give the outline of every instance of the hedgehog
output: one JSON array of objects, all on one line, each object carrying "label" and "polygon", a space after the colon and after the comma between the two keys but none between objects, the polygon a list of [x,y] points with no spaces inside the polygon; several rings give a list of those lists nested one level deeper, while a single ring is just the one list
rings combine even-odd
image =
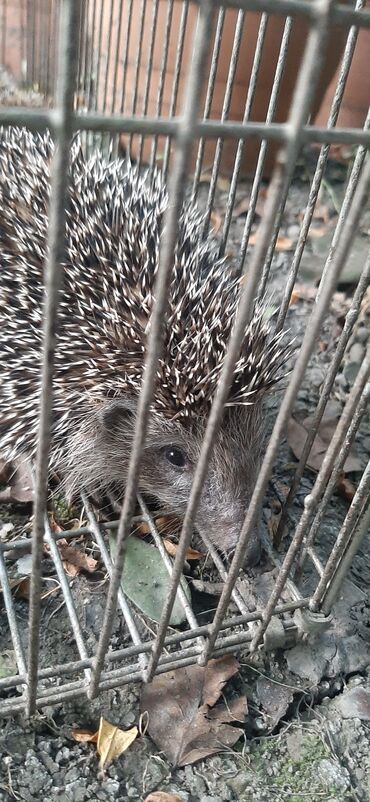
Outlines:
[{"label": "hedgehog", "polygon": [[[82,490],[92,498],[123,497],[145,354],[163,226],[163,217],[169,199],[160,170],[140,170],[131,163],[96,152],[85,157],[78,134],[71,144],[65,240],[64,284],[60,302],[55,368],[50,470],[58,472],[69,497]],[[165,323],[164,350],[159,364],[153,404],[140,469],[139,492],[155,500],[161,509],[182,518],[187,504],[210,408],[219,378],[240,295],[241,282],[227,259],[218,257],[217,241],[213,236],[201,237],[202,215],[195,205],[185,201],[180,215],[169,296],[169,312]],[[0,327],[0,454],[9,461],[35,458],[39,407],[44,262],[46,255],[51,162],[55,146],[50,133],[32,133],[24,128],[0,129]],[[264,305],[256,304],[253,317],[246,329],[195,520],[196,529],[225,553],[236,545],[262,457],[265,426],[264,399],[285,374],[289,348],[281,334],[272,333]],[[249,543],[247,560],[251,565],[260,558],[259,526]]]}]

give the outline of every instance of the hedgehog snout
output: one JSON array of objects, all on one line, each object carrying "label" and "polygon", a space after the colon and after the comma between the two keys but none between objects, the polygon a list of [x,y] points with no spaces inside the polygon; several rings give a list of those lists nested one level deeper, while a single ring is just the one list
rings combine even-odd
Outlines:
[{"label": "hedgehog snout", "polygon": [[[247,509],[248,507],[234,504],[227,507],[227,505],[221,515],[215,511],[209,515],[203,513],[196,523],[199,530],[200,534],[204,533],[219,550],[227,553],[233,551],[238,544]],[[259,561],[261,556],[261,544],[260,527],[258,524],[254,529],[248,543],[245,561],[247,565],[252,566],[256,565]]]}]

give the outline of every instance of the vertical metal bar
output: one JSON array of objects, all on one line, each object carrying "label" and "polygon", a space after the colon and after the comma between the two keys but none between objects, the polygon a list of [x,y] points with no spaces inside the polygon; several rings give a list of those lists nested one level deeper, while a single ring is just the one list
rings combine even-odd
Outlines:
[{"label": "vertical metal bar", "polygon": [[120,60],[120,48],[122,29],[123,14],[124,0],[119,0],[120,4],[119,11],[117,31],[117,37],[114,72],[113,75],[112,96],[111,109],[111,113],[114,113],[116,110],[115,102],[117,89],[118,71]]},{"label": "vertical metal bar", "polygon": [[[167,66],[170,38],[173,13],[174,0],[168,0],[167,7],[166,24],[164,34],[164,44],[158,89],[156,109],[156,117],[159,117],[162,109],[162,105],[165,82],[167,71]],[[155,164],[156,158],[158,140],[158,136],[152,136],[152,145],[150,159],[150,167],[153,168]]]},{"label": "vertical metal bar", "polygon": [[50,98],[51,90],[50,68],[51,62],[51,52],[55,53],[54,52],[53,42],[52,37],[53,25],[53,21],[55,17],[55,11],[54,2],[49,4],[47,14],[47,31],[46,52],[45,75],[45,94]]},{"label": "vertical metal bar", "polygon": [[96,693],[116,610],[117,597],[124,561],[127,539],[129,535],[139,474],[141,455],[146,434],[158,363],[163,347],[163,336],[164,322],[168,304],[168,292],[172,276],[172,261],[178,233],[178,221],[184,193],[186,170],[193,139],[193,133],[198,111],[200,88],[199,76],[204,70],[208,47],[213,14],[213,0],[203,0],[194,43],[194,55],[188,80],[183,117],[178,130],[178,145],[170,187],[168,209],[165,217],[166,237],[162,241],[160,261],[154,293],[156,300],[151,318],[142,388],[140,394],[127,482],[117,538],[115,565],[109,589],[103,624],[96,655],[94,670],[90,691],[92,698]]},{"label": "vertical metal bar", "polygon": [[[250,80],[248,88],[243,118],[243,124],[249,120],[255,93],[267,27],[269,16],[264,12],[261,17],[252,67]],[[241,163],[245,147],[245,140],[239,139],[237,149],[231,181],[224,222],[222,230],[219,252],[220,257],[224,256],[229,232],[236,194]]]},{"label": "vertical metal bar", "polygon": [[[113,39],[112,35],[113,25],[113,19],[115,0],[110,0],[110,9],[108,29],[109,31],[108,36],[106,40],[106,63],[104,84],[103,97],[103,103],[102,110],[105,112],[107,109],[107,101],[109,81],[109,74],[110,60],[113,49]],[[118,42],[115,49],[118,50]]]},{"label": "vertical metal bar", "polygon": [[9,625],[11,637],[17,664],[19,675],[26,675],[27,670],[23,646],[20,636],[14,608],[11,590],[9,584],[5,562],[3,554],[0,551],[0,583]]},{"label": "vertical metal bar", "polygon": [[[145,19],[147,4],[147,0],[141,0],[140,11],[140,23],[135,63],[133,92],[131,108],[131,114],[133,117],[136,113],[138,93],[142,51],[143,43]],[[132,159],[132,150],[133,134],[129,134],[129,138],[128,151],[130,155]]]},{"label": "vertical metal bar", "polygon": [[[330,145],[325,143],[321,148],[306,207],[300,231],[280,309],[276,326],[277,330],[281,330],[284,324],[293,288],[298,272],[308,233],[310,227],[329,153]],[[358,35],[358,28],[353,26],[349,33],[341,65],[340,72],[329,114],[327,126],[331,128],[336,126],[348,76]],[[357,0],[356,10],[360,10],[364,6],[365,0]],[[261,288],[261,296],[265,288]]]},{"label": "vertical metal bar", "polygon": [[[256,483],[229,573],[228,584],[221,595],[202,662],[206,661],[211,653],[230,599],[231,591],[244,560],[246,547],[256,521],[267,485],[272,465],[281,441],[288,417],[292,409],[305,370],[313,350],[314,344],[342,268],[349,252],[353,237],[353,232],[360,221],[364,200],[366,196],[370,171],[366,170],[361,177],[353,204],[350,210],[339,246],[334,258],[331,271],[328,275],[320,297],[310,317],[303,340],[288,387],[281,405]],[[265,632],[273,614],[276,603],[285,585],[295,556],[301,544],[304,534],[299,525],[284,560],[273,592],[265,609],[263,620],[251,644],[252,651],[256,649]],[[316,47],[320,47],[320,28],[317,32]],[[310,79],[310,72],[307,66],[302,74]],[[315,59],[315,52],[313,47],[310,56]],[[329,447],[327,457],[330,451]]]},{"label": "vertical metal bar", "polygon": [[342,556],[336,572],[330,584],[328,589],[323,597],[322,606],[323,612],[328,615],[339,594],[344,579],[362,542],[368,533],[370,528],[370,496],[368,496],[367,503],[367,509],[365,508],[363,513],[361,513],[351,541],[348,546],[346,551]]},{"label": "vertical metal bar", "polygon": [[[242,240],[240,248],[240,256],[238,262],[238,268],[239,274],[243,272],[246,254],[257,202],[259,192],[262,179],[268,144],[268,140],[264,139],[261,143],[252,187],[247,216],[244,228]],[[285,22],[274,79],[266,117],[266,124],[267,126],[272,122],[274,117],[282,79],[283,78],[292,26],[292,18],[288,17]]]},{"label": "vertical metal bar", "polygon": [[[318,6],[322,16],[310,31],[301,69],[299,75],[289,120],[290,137],[285,150],[280,150],[266,203],[266,211],[241,296],[238,309],[208,421],[184,519],[179,545],[174,565],[173,580],[165,607],[158,627],[158,631],[146,677],[147,682],[153,676],[162,648],[176,593],[176,584],[181,576],[184,559],[191,536],[197,507],[206,475],[215,437],[220,425],[228,392],[247,325],[253,312],[255,293],[260,276],[260,270],[268,248],[276,212],[279,207],[281,194],[289,183],[300,146],[300,135],[309,111],[321,67],[321,60],[330,18],[331,0],[326,0]],[[250,507],[250,515],[243,529],[243,538],[239,542],[232,565],[233,577],[222,595],[218,609],[219,613],[210,643],[210,649],[214,644],[224,614],[223,605],[229,603],[231,593],[259,508],[268,479],[272,460],[277,450],[278,423],[282,430],[285,422],[283,406],[283,417],[276,421],[276,440],[271,440],[268,461],[264,460],[264,470],[260,472]],[[306,353],[301,352],[306,361],[303,365],[303,371],[312,350],[312,342],[306,342]],[[296,388],[293,384],[291,391],[292,397],[286,396],[286,404],[293,404]],[[325,311],[324,306],[321,310],[322,317]],[[300,373],[296,380],[302,379]]]},{"label": "vertical metal bar", "polygon": [[123,74],[121,94],[121,98],[120,111],[122,115],[125,107],[126,93],[127,70],[128,62],[128,56],[130,41],[132,20],[133,6],[133,0],[128,0],[127,23],[127,32],[124,38],[123,70]]},{"label": "vertical metal bar", "polygon": [[[366,504],[370,499],[369,495],[370,491],[370,460],[369,460],[344,521],[331,552],[310,604],[310,609],[317,611],[321,606],[323,600],[326,596],[326,611],[330,612],[329,601],[330,598],[334,599],[342,581],[340,581],[349,567],[347,559],[344,567],[342,564],[345,552],[350,542],[351,535],[359,520]],[[330,587],[333,593],[328,592],[328,586],[331,581]]]},{"label": "vertical metal bar", "polygon": [[2,64],[5,65],[6,61],[6,44],[7,22],[7,0],[2,0],[2,4],[1,27],[1,54]]},{"label": "vertical metal bar", "polygon": [[[221,45],[225,15],[225,8],[221,6],[218,12],[217,23],[213,48],[211,63],[204,109],[203,114],[203,119],[208,119],[211,109],[213,99],[215,82]],[[193,180],[192,193],[191,199],[193,203],[196,200],[202,167],[205,144],[205,140],[202,136],[199,141],[196,163]]]},{"label": "vertical metal bar", "polygon": [[30,597],[28,659],[29,663],[27,712],[29,716],[35,710],[40,632],[40,607],[41,561],[45,518],[47,510],[48,480],[48,455],[51,437],[53,390],[53,368],[56,339],[57,317],[59,293],[62,285],[62,264],[64,253],[65,210],[68,182],[68,172],[66,168],[69,157],[69,146],[71,135],[71,117],[77,67],[80,0],[64,0],[60,37],[57,106],[58,115],[55,119],[55,131],[57,142],[53,164],[51,199],[48,235],[48,256],[46,272],[46,289],[44,307],[43,342],[41,385],[41,401],[36,468],[35,498],[32,540],[32,571]]},{"label": "vertical metal bar", "polygon": [[[234,81],[241,43],[243,31],[245,14],[244,10],[239,10],[236,25],[225,92],[221,116],[221,123],[227,119],[229,112]],[[202,235],[205,239],[207,235],[213,206],[217,183],[224,141],[222,138],[218,138],[217,142],[210,183],[206,209],[202,226]]]},{"label": "vertical metal bar", "polygon": [[307,435],[302,451],[282,512],[276,534],[276,544],[279,545],[284,531],[289,510],[292,504],[304,472],[305,466],[326,407],[335,378],[349,340],[354,324],[358,317],[362,301],[370,282],[370,255],[362,273],[354,295],[340,336],[334,356],[325,377],[317,407],[315,411],[309,433]]},{"label": "vertical metal bar", "polygon": [[21,0],[20,7],[20,43],[21,65],[21,76],[22,84],[27,78],[27,37],[26,39],[27,31],[27,9],[26,0]]},{"label": "vertical metal bar", "polygon": [[[68,581],[64,570],[62,560],[56,543],[46,517],[45,522],[45,540],[49,547],[51,556],[55,566],[59,582],[61,587],[73,633],[77,647],[79,655],[82,660],[88,658],[88,654],[85,645],[82,633]],[[85,669],[85,676],[88,681],[91,674],[90,669]]]},{"label": "vertical metal bar", "polygon": [[[150,30],[150,40],[144,89],[142,107],[142,114],[145,118],[147,114],[149,96],[149,92],[152,76],[152,72],[154,48],[155,39],[157,27],[158,11],[158,0],[152,0],[152,16]],[[137,162],[140,169],[142,159],[144,139],[144,135],[140,135]]]},{"label": "vertical metal bar", "polygon": [[[354,411],[351,417],[348,430],[344,428],[343,442],[336,460],[331,470],[323,496],[319,507],[307,536],[303,541],[303,547],[299,562],[299,572],[305,563],[306,555],[314,542],[326,509],[332,495],[335,490],[337,481],[346,459],[348,455],[354,438],[364,414],[369,409],[370,389],[370,383],[368,382],[358,403],[357,407]],[[367,363],[368,367],[363,368],[365,371],[365,382],[370,375],[370,360],[368,356]]]},{"label": "vertical metal bar", "polygon": [[[87,514],[93,535],[94,535],[102,556],[104,564],[110,577],[113,571],[113,565],[105,542],[98,523],[94,514],[92,505],[84,492],[81,495]],[[118,601],[126,623],[128,631],[135,645],[141,645],[142,643],[138,630],[125,596],[120,588],[118,592]],[[142,666],[146,665],[146,656],[142,654],[138,656]]]},{"label": "vertical metal bar", "polygon": [[[90,43],[89,62],[87,72],[88,82],[87,105],[87,109],[90,110],[93,108],[93,93],[95,89],[95,83],[96,77],[94,72],[95,48],[96,19],[97,13],[97,4],[98,0],[91,0],[93,8],[91,23]],[[90,30],[90,18],[88,22]]]},{"label": "vertical metal bar", "polygon": [[[174,73],[174,78],[170,104],[169,113],[169,117],[172,118],[175,112],[178,93],[179,83],[183,53],[189,5],[189,0],[183,0],[181,17],[180,22],[176,55]],[[162,168],[163,174],[167,177],[171,145],[171,138],[167,136],[165,144],[163,163]],[[152,161],[151,162],[151,166],[153,166]]]}]

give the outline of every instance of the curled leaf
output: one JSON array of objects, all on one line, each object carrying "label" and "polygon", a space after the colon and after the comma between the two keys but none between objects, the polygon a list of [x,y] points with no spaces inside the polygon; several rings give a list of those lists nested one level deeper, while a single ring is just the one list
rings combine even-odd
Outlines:
[{"label": "curled leaf", "polygon": [[116,726],[111,724],[101,717],[99,727],[97,738],[97,751],[100,757],[100,768],[104,769],[117,757],[118,757],[129,748],[138,735],[138,730],[137,725],[126,731],[122,730]]}]

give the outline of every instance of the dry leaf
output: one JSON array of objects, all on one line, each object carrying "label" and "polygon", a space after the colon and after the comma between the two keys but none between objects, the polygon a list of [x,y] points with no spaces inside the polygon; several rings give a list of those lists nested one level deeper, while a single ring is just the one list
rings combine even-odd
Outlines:
[{"label": "dry leaf", "polygon": [[173,765],[183,766],[207,757],[234,745],[243,733],[242,729],[232,726],[229,722],[244,722],[247,710],[247,702],[244,696],[238,697],[227,704],[223,702],[216,705],[227,681],[238,672],[239,664],[235,658],[230,656],[211,660],[205,667],[194,665],[178,669],[155,677],[151,684],[144,687],[141,702],[141,710],[149,712],[149,723],[148,732],[157,747],[166,754]]},{"label": "dry leaf", "polygon": [[291,251],[294,247],[294,242],[289,238],[285,236],[279,236],[277,239],[275,247],[275,251],[282,252]]},{"label": "dry leaf", "polygon": [[97,739],[97,751],[100,757],[100,768],[103,769],[107,767],[109,763],[128,749],[138,735],[138,728],[135,726],[128,730],[124,731],[113,725],[101,717]]},{"label": "dry leaf", "polygon": [[290,298],[289,305],[295,305],[298,301],[303,300],[311,302],[315,300],[317,293],[317,288],[315,287],[302,284],[295,284]]},{"label": "dry leaf", "polygon": [[183,802],[183,799],[179,796],[175,794],[163,792],[162,791],[158,791],[148,794],[150,795],[145,798],[144,802]]},{"label": "dry leaf", "polygon": [[74,728],[71,733],[71,734],[75,741],[83,743],[90,742],[96,743],[98,738],[98,731],[94,732],[94,733],[88,730],[80,729],[78,728]]},{"label": "dry leaf", "polygon": [[66,573],[71,576],[75,576],[82,570],[92,574],[95,570],[99,562],[84,552],[80,549],[70,544],[64,539],[57,542],[57,543]]},{"label": "dry leaf", "polygon": [[[294,247],[294,243],[289,237],[281,236],[277,238],[275,246],[275,251],[282,252],[291,251]],[[251,246],[255,246],[258,238],[259,230],[250,235],[248,243]]]},{"label": "dry leaf", "polygon": [[[171,556],[175,556],[177,552],[178,548],[178,544],[174,543],[168,539],[164,539],[163,544],[166,550]],[[201,559],[204,555],[204,554],[196,550],[189,548],[186,553],[185,559],[189,561]]]},{"label": "dry leaf", "polygon": [[[18,597],[28,601],[30,597],[30,589],[31,579],[30,575],[25,577],[21,577],[17,579],[10,582],[10,586],[13,591],[14,589],[14,595]],[[60,588],[60,583],[56,580],[48,579],[51,581],[56,582],[54,586],[43,591],[40,596],[40,600],[44,600],[51,595],[57,592]]]},{"label": "dry leaf", "polygon": [[336,485],[338,491],[341,496],[350,502],[353,500],[356,490],[356,489],[352,482],[348,478],[341,474],[338,478]]},{"label": "dry leaf", "polygon": [[[324,415],[315,438],[306,464],[306,466],[317,473],[320,469],[335,430],[338,420],[337,418],[331,418]],[[302,422],[304,423],[298,423],[294,418],[290,418],[288,425],[288,443],[296,458],[300,459],[312,419],[309,417]],[[352,446],[351,451],[347,458],[343,467],[344,474],[345,473],[361,470],[361,462],[357,457]]]},{"label": "dry leaf", "polygon": [[33,485],[31,472],[28,464],[23,461],[19,461],[7,478],[7,486],[4,490],[0,491],[0,503],[31,503],[34,497],[33,490]]}]

